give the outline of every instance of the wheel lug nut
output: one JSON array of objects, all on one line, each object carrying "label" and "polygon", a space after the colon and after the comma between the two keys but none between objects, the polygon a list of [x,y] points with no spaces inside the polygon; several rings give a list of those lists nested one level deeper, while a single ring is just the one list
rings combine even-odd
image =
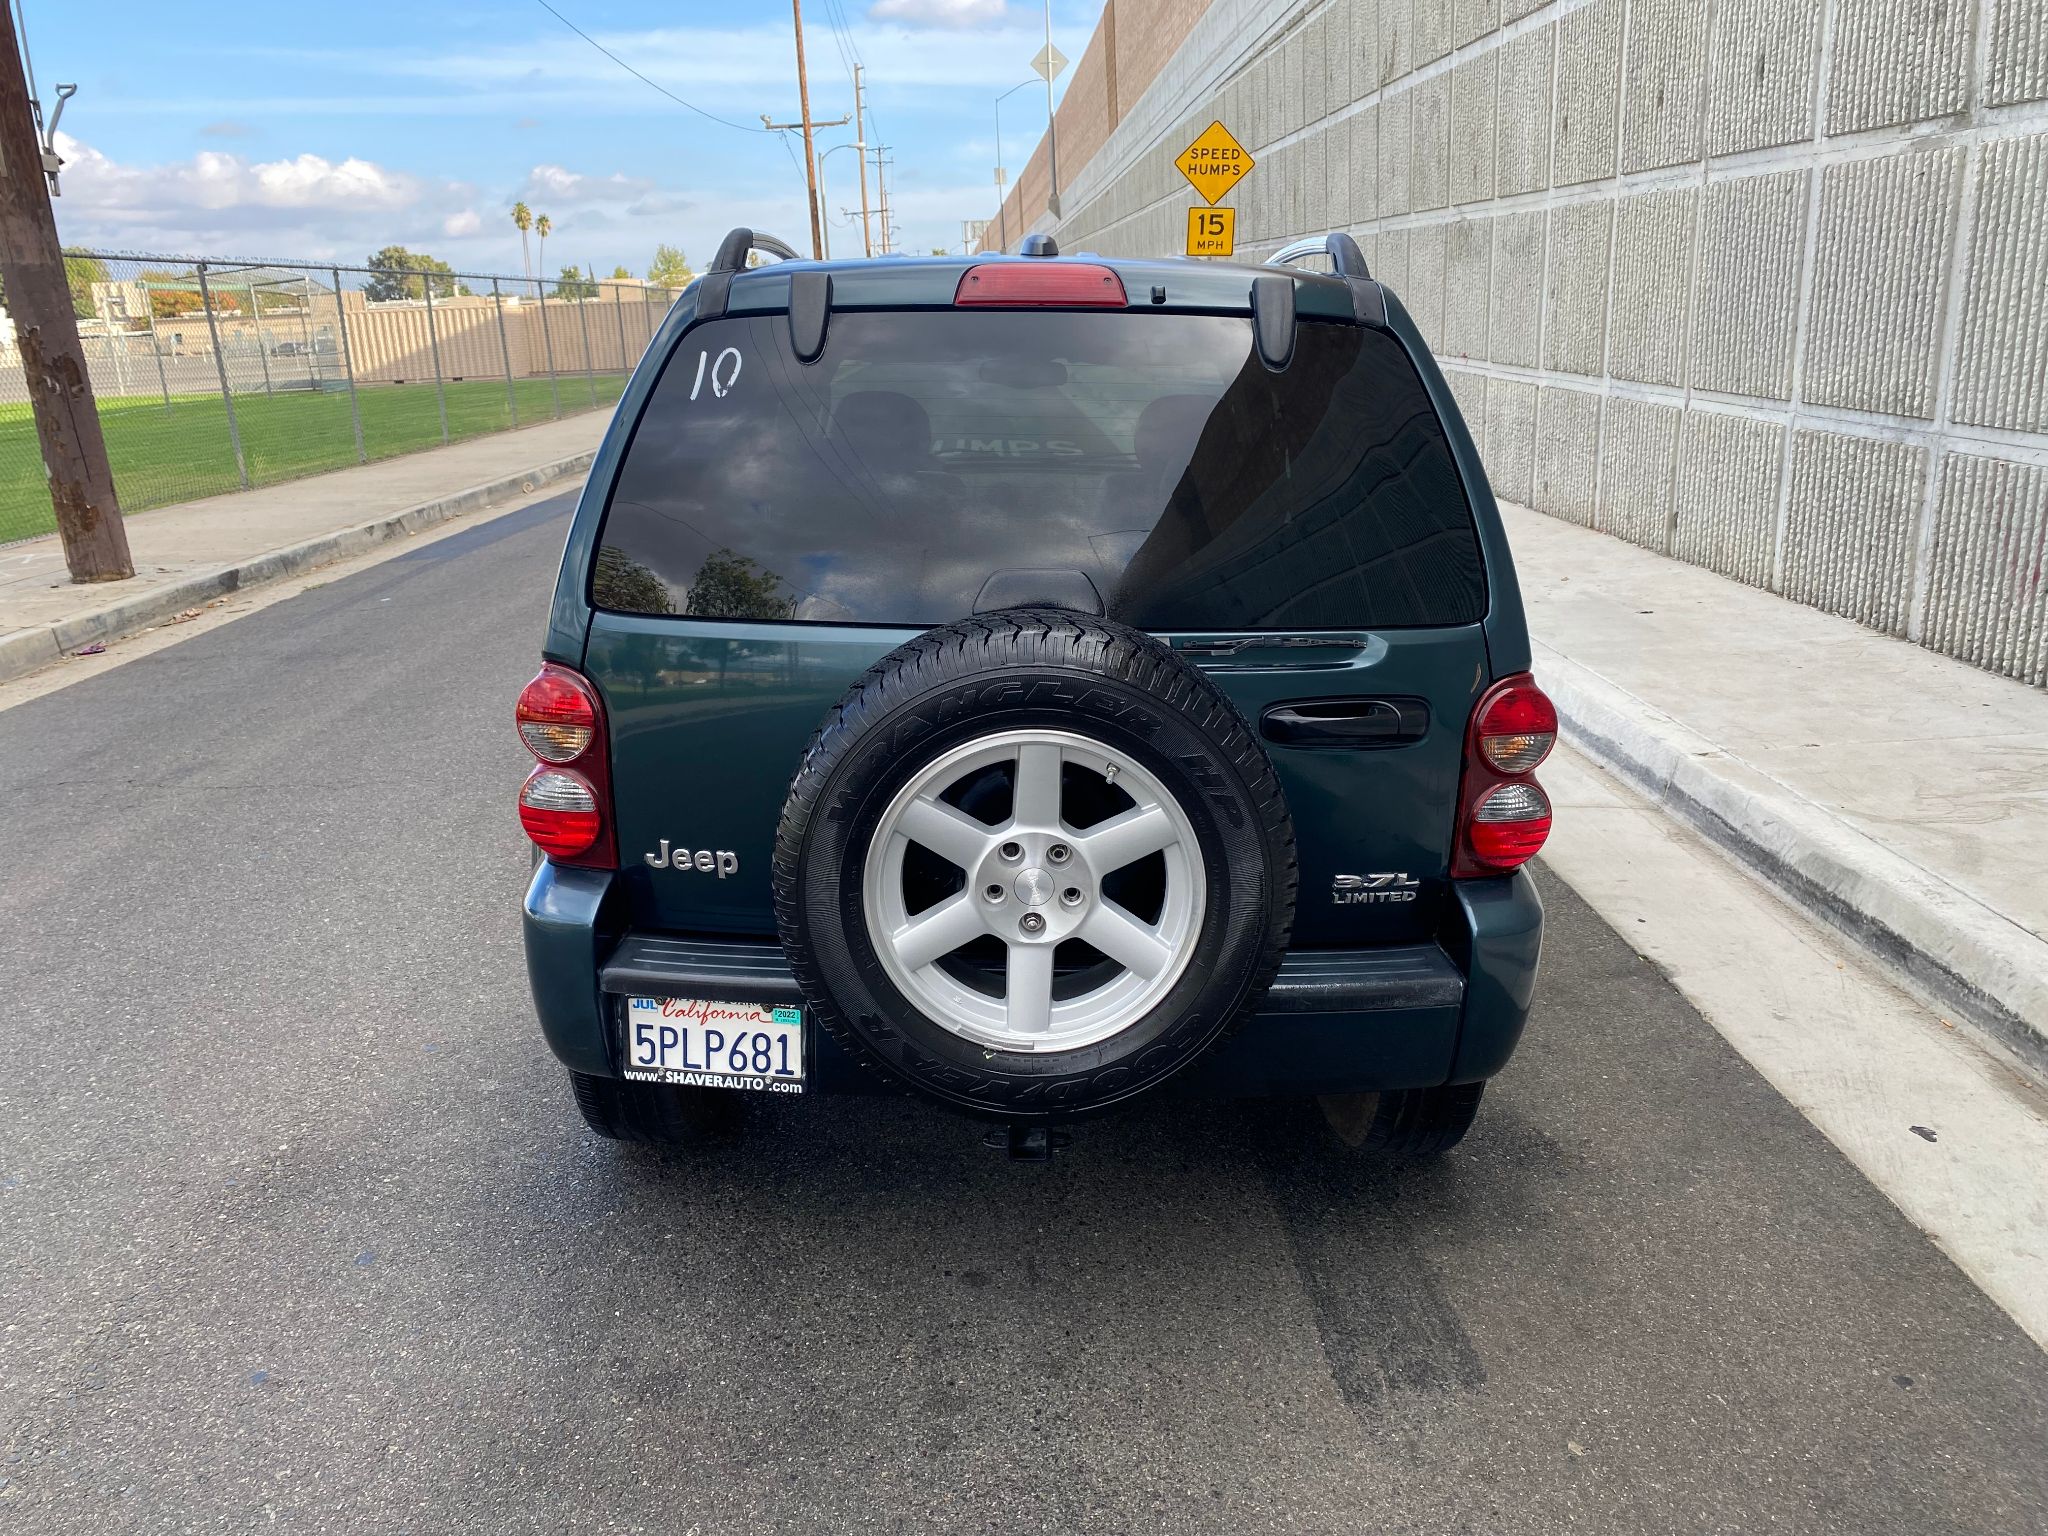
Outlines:
[{"label": "wheel lug nut", "polygon": [[1067,845],[1060,843],[1054,843],[1047,849],[1047,856],[1051,863],[1064,864],[1071,856],[1071,850]]},{"label": "wheel lug nut", "polygon": [[1084,895],[1079,889],[1070,887],[1064,890],[1061,895],[1062,904],[1070,908],[1078,907],[1084,900]]},{"label": "wheel lug nut", "polygon": [[1022,850],[1021,845],[1015,842],[1005,842],[998,851],[1004,860],[1011,862],[1017,862],[1022,856]]},{"label": "wheel lug nut", "polygon": [[992,904],[999,903],[1004,900],[1005,894],[1003,887],[999,884],[991,884],[986,887],[984,894],[985,900]]},{"label": "wheel lug nut", "polygon": [[1032,912],[1025,915],[1020,921],[1020,928],[1025,934],[1036,935],[1042,933],[1046,926],[1044,917],[1036,912]]}]

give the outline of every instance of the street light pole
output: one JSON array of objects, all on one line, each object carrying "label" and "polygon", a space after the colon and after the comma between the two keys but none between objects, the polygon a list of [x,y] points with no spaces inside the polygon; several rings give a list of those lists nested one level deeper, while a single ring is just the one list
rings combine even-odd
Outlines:
[{"label": "street light pole", "polygon": [[1055,71],[1051,66],[1052,46],[1050,0],[1045,0],[1044,8],[1047,67],[1045,79],[1048,108],[1049,185],[1048,209],[1056,218],[1060,216],[1057,150],[1056,117],[1053,98],[1053,82]]},{"label": "street light pole", "polygon": [[814,120],[809,116],[807,86],[803,91],[803,110],[799,122],[777,123],[766,113],[760,115],[760,120],[767,131],[802,131],[805,149],[804,160],[812,226],[814,259],[822,255],[820,191],[818,177],[818,162],[814,154],[814,130],[841,126],[852,120],[849,114],[833,120]]},{"label": "street light pole", "polygon": [[850,148],[856,149],[860,164],[865,168],[865,146],[856,141],[831,146],[818,156],[819,204],[824,227],[824,257],[829,260],[831,256],[829,241],[829,197],[825,179],[825,164],[831,154]]},{"label": "street light pole", "polygon": [[1004,167],[1000,135],[1000,104],[1007,96],[1030,86],[1031,82],[1026,80],[995,97],[996,178],[999,201],[999,247],[1004,253],[1008,253],[1006,193],[1004,182]]}]

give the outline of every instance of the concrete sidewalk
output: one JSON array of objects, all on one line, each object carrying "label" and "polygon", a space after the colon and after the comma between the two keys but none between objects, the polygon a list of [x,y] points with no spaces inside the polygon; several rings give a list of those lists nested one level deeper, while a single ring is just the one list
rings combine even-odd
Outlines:
[{"label": "concrete sidewalk", "polygon": [[124,582],[84,585],[70,583],[55,535],[0,549],[0,682],[39,668],[89,644],[129,634],[229,592],[307,571],[586,469],[612,416],[605,410],[280,484],[142,512],[126,520],[137,576]]},{"label": "concrete sidewalk", "polygon": [[1563,714],[1567,739],[1692,823],[1810,913],[1866,945],[1948,1015],[1971,1022],[2038,1077],[2048,1071],[2048,694],[1526,508],[1503,507],[1536,642],[1536,674]]}]

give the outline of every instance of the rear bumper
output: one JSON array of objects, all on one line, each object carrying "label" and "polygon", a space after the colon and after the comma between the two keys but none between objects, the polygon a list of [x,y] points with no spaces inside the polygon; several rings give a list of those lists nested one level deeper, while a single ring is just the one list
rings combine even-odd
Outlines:
[{"label": "rear bumper", "polygon": [[[1522,872],[1496,880],[1459,882],[1457,918],[1444,942],[1351,950],[1290,951],[1257,1014],[1241,1030],[1176,1080],[1187,1091],[1227,1097],[1405,1088],[1482,1080],[1500,1071],[1520,1038],[1530,1004],[1540,947],[1542,907],[1530,877]],[[594,1075],[615,1076],[617,998],[630,995],[695,997],[800,1004],[803,998],[775,942],[629,931],[617,921],[610,874],[542,865],[536,871],[525,900],[524,931],[530,980],[543,1032],[552,1050],[570,1069]],[[870,1091],[879,1083],[819,1031],[813,1036],[812,1087],[817,1091]]]}]

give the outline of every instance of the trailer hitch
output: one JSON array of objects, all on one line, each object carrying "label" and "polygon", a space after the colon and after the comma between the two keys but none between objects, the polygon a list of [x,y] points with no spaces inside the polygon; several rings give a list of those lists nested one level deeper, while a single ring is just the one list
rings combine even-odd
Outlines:
[{"label": "trailer hitch", "polygon": [[1053,1153],[1069,1146],[1072,1139],[1070,1131],[1033,1123],[1012,1123],[1001,1129],[989,1131],[984,1138],[984,1144],[992,1148],[1005,1150],[1010,1161],[1045,1163],[1051,1161]]}]

